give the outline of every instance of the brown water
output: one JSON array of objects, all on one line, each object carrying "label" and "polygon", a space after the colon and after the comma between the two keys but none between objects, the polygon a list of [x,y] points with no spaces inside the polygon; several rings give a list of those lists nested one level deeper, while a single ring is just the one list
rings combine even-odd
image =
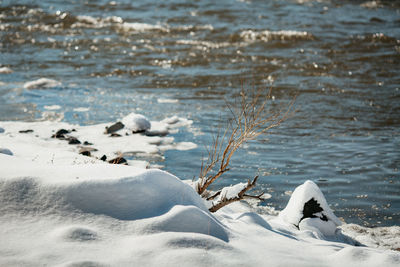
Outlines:
[{"label": "brown water", "polygon": [[[34,120],[63,117],[65,121],[83,124],[111,121],[133,111],[144,114],[151,119],[160,119],[174,114],[194,120],[193,127],[173,135],[177,140],[198,142],[200,148],[185,152],[167,152],[163,161],[154,163],[163,165],[165,169],[184,179],[190,179],[198,173],[204,149],[220,120],[226,119],[225,99],[230,99],[242,86],[268,88],[272,86],[274,99],[272,107],[288,102],[296,95],[296,114],[281,126],[259,140],[248,144],[233,160],[230,172],[220,185],[228,185],[260,173],[259,189],[270,193],[273,197],[265,203],[279,209],[283,208],[289,197],[289,191],[307,179],[315,180],[322,189],[336,213],[347,221],[371,226],[400,224],[400,66],[400,5],[398,1],[203,1],[188,3],[184,1],[64,1],[46,0],[42,1],[0,1],[0,63],[15,71],[10,74],[0,74],[0,120]],[[61,86],[40,90],[24,90],[22,84],[43,77],[62,81]],[[48,110],[50,105],[59,105],[62,109],[54,111]],[[80,107],[89,108],[87,112],[78,111]]]}]

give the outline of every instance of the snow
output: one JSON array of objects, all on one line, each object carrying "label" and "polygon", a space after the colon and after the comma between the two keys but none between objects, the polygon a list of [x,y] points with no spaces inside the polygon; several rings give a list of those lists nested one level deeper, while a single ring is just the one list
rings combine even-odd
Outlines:
[{"label": "snow", "polygon": [[247,187],[247,184],[245,183],[239,183],[237,184],[232,186],[226,187],[223,188],[217,200],[217,202],[227,199],[227,200],[232,199],[239,198],[238,194]]},{"label": "snow", "polygon": [[54,87],[61,86],[61,83],[55,80],[46,78],[40,78],[40,79],[28,82],[25,83],[23,87],[26,89],[41,89]]},{"label": "snow", "polygon": [[[86,126],[74,125],[63,122],[52,122],[48,121],[38,122],[1,122],[1,126],[7,130],[0,135],[0,147],[4,146],[16,155],[31,161],[55,164],[85,164],[104,163],[99,160],[104,154],[109,161],[119,156],[126,157],[129,165],[145,168],[151,166],[149,163],[141,159],[137,159],[137,155],[150,157],[155,156],[163,157],[163,152],[169,150],[189,150],[197,147],[196,144],[189,142],[175,142],[174,137],[168,135],[178,130],[178,128],[190,125],[191,121],[182,118],[174,117],[168,118],[162,121],[149,121],[143,116],[139,114],[130,114],[123,120],[130,128],[126,126],[118,131],[119,137],[113,137],[104,133],[106,128],[112,125],[113,122]],[[64,136],[77,138],[81,143],[74,145],[69,144],[67,140],[51,138],[59,129],[64,129],[70,132]],[[145,129],[150,126],[146,133],[132,133],[132,129]],[[78,153],[83,150],[90,150],[91,157],[83,156]],[[21,134],[19,131],[29,129],[33,132]],[[130,123],[125,119],[131,118]]]},{"label": "snow", "polygon": [[136,132],[145,131],[151,128],[151,124],[149,120],[144,116],[140,114],[132,113],[122,119],[122,122],[125,126],[126,127],[134,132]]},{"label": "snow", "polygon": [[[104,134],[104,129],[113,123],[86,126],[70,125],[65,122],[0,122],[5,132],[0,135],[0,147],[7,146],[13,155],[0,154],[0,266],[176,266],[180,265],[189,266],[400,266],[400,252],[392,250],[400,247],[400,226],[370,229],[355,225],[342,225],[330,208],[322,192],[315,183],[308,181],[294,190],[287,206],[278,216],[267,208],[257,207],[244,202],[236,202],[221,209],[213,214],[208,211],[205,203],[189,184],[162,170],[137,168],[132,166],[109,164],[92,157],[77,154],[77,145],[68,145],[66,141],[50,137],[60,128],[76,130],[69,133],[80,139],[93,142],[94,154],[106,151],[141,151],[145,153],[158,153],[165,144],[173,146],[173,139],[169,136],[148,136],[144,134],[131,134],[127,136],[125,127],[118,131],[123,136],[114,138]],[[169,118],[164,121],[151,122],[151,127],[163,125],[170,131],[189,123],[183,118]],[[225,188],[226,197],[234,197],[244,187],[244,183]],[[303,219],[307,211],[304,207],[313,198],[312,207],[323,209]],[[355,239],[371,247],[355,246],[359,243]],[[18,131],[29,129],[34,132],[22,133]]]}]

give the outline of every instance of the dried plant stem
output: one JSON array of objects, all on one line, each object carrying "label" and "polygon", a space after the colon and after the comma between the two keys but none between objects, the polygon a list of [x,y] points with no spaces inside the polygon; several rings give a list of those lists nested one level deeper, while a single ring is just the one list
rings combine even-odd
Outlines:
[{"label": "dried plant stem", "polygon": [[199,178],[196,189],[199,194],[204,196],[208,187],[229,170],[228,166],[234,153],[247,141],[256,139],[260,135],[265,133],[272,128],[277,127],[282,122],[291,114],[294,101],[294,99],[286,106],[284,111],[280,110],[271,114],[265,116],[266,110],[266,105],[270,97],[271,89],[265,97],[260,90],[247,94],[242,87],[239,100],[235,104],[226,103],[232,115],[232,119],[229,122],[223,134],[219,131],[214,139],[212,144],[208,149],[208,159],[206,163],[202,162]]},{"label": "dried plant stem", "polygon": [[236,197],[232,198],[228,198],[224,197],[215,204],[213,204],[211,208],[209,208],[210,213],[211,212],[214,212],[225,206],[229,204],[240,200],[244,198],[246,192],[254,187],[258,178],[258,176],[256,176],[251,183],[249,179],[247,185],[247,186],[240,191]]}]

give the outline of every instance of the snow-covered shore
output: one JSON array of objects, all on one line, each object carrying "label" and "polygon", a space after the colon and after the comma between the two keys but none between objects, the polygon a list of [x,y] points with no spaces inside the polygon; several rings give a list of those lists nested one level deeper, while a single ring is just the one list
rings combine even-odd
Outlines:
[{"label": "snow-covered shore", "polygon": [[[131,159],[126,162],[132,166],[107,163],[109,159],[120,156],[143,154],[162,155],[162,151],[169,149],[190,149],[196,145],[191,143],[177,143],[167,134],[191,122],[176,117],[148,124],[140,117],[131,115],[121,120],[125,127],[116,126],[107,133],[112,123],[88,126],[81,126],[58,122],[0,122],[0,266],[35,266],[40,265],[63,266],[234,266],[400,266],[400,252],[393,250],[400,247],[400,226],[370,229],[354,225],[341,224],[332,211],[318,187],[310,181],[298,187],[294,192],[285,210],[278,215],[263,211],[245,203],[234,203],[211,215],[204,202],[189,184],[166,172],[155,169],[146,169],[150,163]],[[56,133],[61,129],[67,131],[57,138]],[[308,202],[308,217],[304,204]],[[132,127],[140,132],[133,134]],[[105,155],[108,160],[100,160]]]}]

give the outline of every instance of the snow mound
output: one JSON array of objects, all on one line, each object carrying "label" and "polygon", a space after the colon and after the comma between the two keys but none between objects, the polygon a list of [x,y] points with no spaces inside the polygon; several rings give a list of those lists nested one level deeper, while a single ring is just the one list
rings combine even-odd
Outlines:
[{"label": "snow mound", "polygon": [[159,217],[156,222],[151,223],[147,226],[147,230],[154,230],[164,232],[184,232],[205,234],[206,235],[210,235],[227,242],[228,238],[227,232],[225,231],[224,226],[213,217],[211,216],[209,212],[201,209],[195,206],[189,206],[175,205],[169,212]]},{"label": "snow mound", "polygon": [[122,123],[130,130],[134,132],[142,132],[147,130],[151,128],[151,124],[149,120],[144,116],[140,114],[132,113],[131,113],[122,119]]},{"label": "snow mound", "polygon": [[52,79],[44,78],[40,78],[40,79],[28,82],[25,83],[23,87],[26,89],[41,89],[55,87],[60,86],[61,84],[60,82]]},{"label": "snow mound", "polygon": [[0,155],[0,161],[9,167],[0,178],[2,186],[0,190],[3,208],[22,210],[33,210],[47,212],[51,210],[73,209],[85,213],[104,215],[121,220],[134,220],[159,216],[169,211],[176,205],[187,205],[194,206],[203,211],[208,212],[199,195],[188,185],[182,182],[176,177],[164,171],[139,169],[133,167],[102,164],[63,166],[55,167],[24,162],[24,171],[22,177],[14,177],[20,167],[20,162],[13,157]]},{"label": "snow mound", "polygon": [[336,227],[341,225],[341,221],[336,217],[330,208],[323,194],[317,185],[309,180],[297,187],[294,191],[285,209],[280,212],[279,217],[284,221],[297,227],[301,230],[307,230],[316,231],[320,237],[320,235],[330,236],[334,235],[336,231]]},{"label": "snow mound", "polygon": [[115,218],[123,220],[133,220],[146,218],[160,215],[167,212],[176,205],[194,205],[205,211],[206,209],[200,198],[190,187],[185,185],[176,177],[166,172],[158,170],[148,170],[141,174],[115,180],[111,181],[98,181],[94,180],[89,182],[75,183],[76,185],[66,188],[66,195],[67,201],[75,207],[85,212],[97,214],[103,214]]}]

